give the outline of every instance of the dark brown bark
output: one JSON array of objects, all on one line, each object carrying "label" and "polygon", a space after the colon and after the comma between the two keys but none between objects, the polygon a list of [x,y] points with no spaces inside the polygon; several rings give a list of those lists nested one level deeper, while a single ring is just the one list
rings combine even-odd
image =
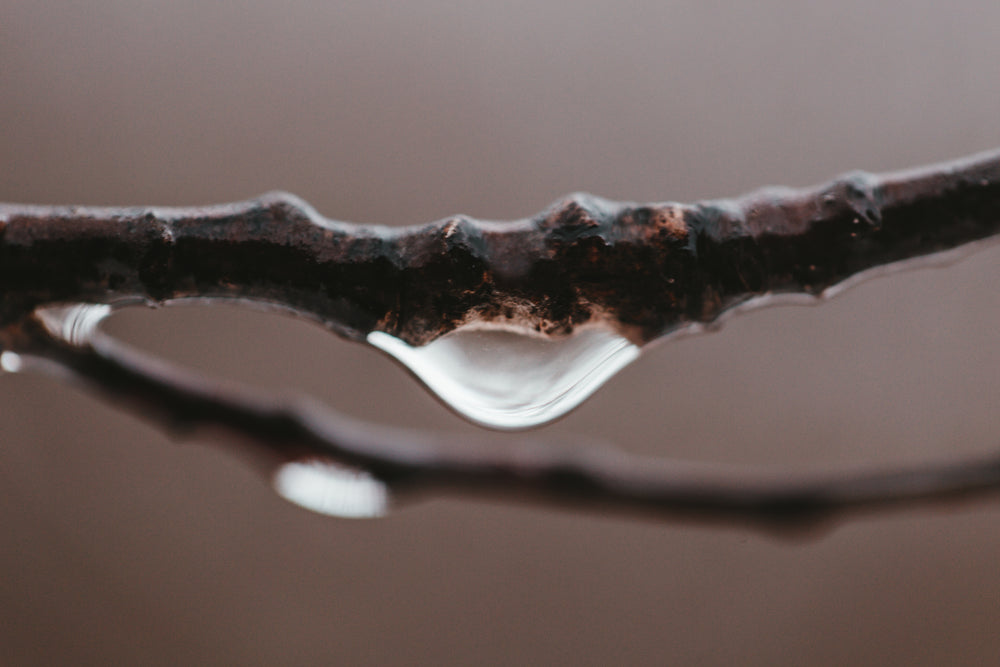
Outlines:
[{"label": "dark brown bark", "polygon": [[384,331],[413,344],[423,344],[470,320],[508,321],[554,335],[568,334],[578,325],[599,319],[641,344],[692,322],[709,322],[729,307],[765,293],[802,292],[816,294],[860,272],[895,261],[933,253],[994,235],[1000,230],[1000,154],[991,153],[913,173],[878,176],[857,172],[815,189],[765,189],[738,199],[693,204],[626,204],[575,194],[532,219],[499,224],[458,216],[419,227],[385,228],[328,221],[292,195],[274,193],[249,202],[191,209],[110,209],[0,205],[0,289],[4,293],[1,321],[10,323],[46,303],[111,301],[138,298],[151,302],[191,297],[230,297],[276,303],[319,320],[344,336],[359,340],[372,330]]}]

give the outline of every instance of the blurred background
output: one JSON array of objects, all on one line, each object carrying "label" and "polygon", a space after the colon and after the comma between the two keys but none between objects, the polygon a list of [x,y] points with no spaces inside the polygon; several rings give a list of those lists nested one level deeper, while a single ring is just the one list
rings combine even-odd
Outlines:
[{"label": "blurred background", "polygon": [[[276,188],[294,191],[330,218],[397,225],[424,222],[459,213],[500,220],[530,215],[571,190],[642,202],[729,196],[766,184],[809,185],[851,169],[888,170],[951,158],[1000,146],[1000,2],[785,3],[511,1],[500,3],[405,2],[0,2],[0,202],[190,205],[239,200]],[[138,419],[48,377],[0,376],[0,527],[0,664],[287,665],[354,664],[980,664],[996,660],[1000,627],[1000,504],[867,517],[806,540],[787,541],[752,532],[451,499],[428,501],[375,521],[345,521],[314,515],[279,499],[246,462],[208,441],[176,442]],[[636,451],[682,459],[799,468],[934,460],[993,451],[998,443],[1000,251],[995,245],[945,269],[910,272],[869,282],[817,308],[773,308],[733,319],[721,333],[655,346],[573,414],[540,432],[559,438],[585,433]],[[478,431],[443,408],[386,357],[293,319],[228,307],[123,311],[105,329],[135,344],[195,368],[266,387],[313,393],[344,413],[378,422],[472,434]]]}]

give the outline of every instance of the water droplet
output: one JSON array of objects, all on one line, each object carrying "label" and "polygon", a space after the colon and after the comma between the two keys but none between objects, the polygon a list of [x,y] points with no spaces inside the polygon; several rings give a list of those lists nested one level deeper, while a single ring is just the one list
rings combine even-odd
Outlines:
[{"label": "water droplet", "polygon": [[585,328],[566,338],[554,339],[508,330],[465,327],[456,330],[423,346],[415,347],[380,331],[368,334],[368,342],[397,359],[448,405],[472,421],[498,429],[520,429],[539,425],[564,415],[589,396],[611,377],[639,355],[639,348],[623,337],[605,329]]},{"label": "water droplet", "polygon": [[48,307],[36,309],[35,313],[43,324],[53,336],[60,338],[73,345],[82,345],[89,341],[100,322],[108,316],[112,310],[111,306],[106,304],[72,304],[72,305]]},{"label": "water droplet", "polygon": [[23,367],[23,360],[19,354],[9,351],[0,352],[0,367],[4,371],[10,373],[17,373],[21,371]]},{"label": "water droplet", "polygon": [[368,473],[330,462],[315,460],[290,462],[281,466],[274,475],[273,484],[277,493],[287,500],[307,509],[326,515],[347,518],[377,518],[385,515],[389,508],[389,494],[385,484]]}]

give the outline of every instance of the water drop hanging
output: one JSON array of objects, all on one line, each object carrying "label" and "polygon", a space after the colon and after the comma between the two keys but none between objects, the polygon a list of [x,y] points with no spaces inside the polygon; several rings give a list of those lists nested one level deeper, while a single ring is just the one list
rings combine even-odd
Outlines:
[{"label": "water drop hanging", "polygon": [[470,420],[489,427],[508,430],[528,428],[556,419],[574,408],[639,355],[639,348],[623,337],[603,328],[582,328],[566,338],[548,338],[519,331],[468,326],[456,330],[423,346],[416,347],[382,332],[371,332],[367,339],[369,343],[394,357],[414,374],[447,405]]}]

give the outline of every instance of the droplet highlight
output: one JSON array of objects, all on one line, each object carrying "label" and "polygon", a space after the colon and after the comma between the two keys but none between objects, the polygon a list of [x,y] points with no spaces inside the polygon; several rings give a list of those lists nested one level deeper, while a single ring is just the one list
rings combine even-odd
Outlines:
[{"label": "droplet highlight", "polygon": [[23,368],[24,363],[20,355],[14,352],[8,351],[3,351],[0,355],[0,369],[8,373],[19,373]]},{"label": "droplet highlight", "polygon": [[274,474],[273,485],[278,494],[292,503],[321,514],[344,518],[375,518],[383,516],[388,512],[390,502],[388,489],[385,484],[366,472],[325,461],[315,460],[311,461],[295,461],[283,464]]},{"label": "droplet highlight", "polygon": [[416,347],[382,332],[371,332],[367,338],[369,343],[392,356],[409,369],[448,406],[472,421],[492,428],[509,430],[533,427],[553,420],[572,410],[620,370],[639,356],[639,348],[622,336],[601,328],[584,328],[565,338],[549,338],[512,330],[465,327],[454,331],[423,346]]},{"label": "droplet highlight", "polygon": [[60,338],[73,345],[82,345],[87,343],[92,337],[101,321],[108,317],[112,311],[112,306],[105,304],[72,304],[72,305],[48,307],[36,309],[35,313],[46,328],[54,336]]}]

